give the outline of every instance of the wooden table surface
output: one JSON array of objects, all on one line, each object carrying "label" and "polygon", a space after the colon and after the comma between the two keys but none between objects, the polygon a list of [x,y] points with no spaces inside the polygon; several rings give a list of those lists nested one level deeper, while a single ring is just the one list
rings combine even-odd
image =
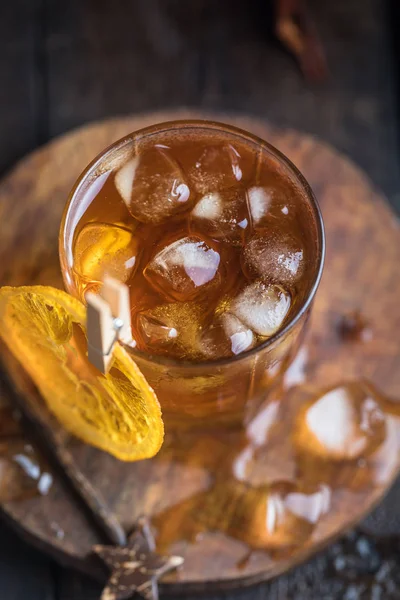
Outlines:
[{"label": "wooden table surface", "polygon": [[[295,128],[314,134],[344,152],[369,173],[374,183],[383,190],[393,205],[400,209],[399,131],[396,93],[398,61],[394,27],[396,6],[381,0],[337,0],[333,2],[309,1],[317,25],[325,44],[331,75],[326,83],[315,87],[306,84],[292,59],[270,35],[270,8],[267,0],[230,1],[206,0],[113,0],[71,0],[61,3],[56,0],[13,0],[0,3],[0,169],[2,174],[25,154],[53,137],[81,124],[108,116],[183,106],[227,110],[256,115],[281,126]],[[388,600],[400,597],[400,581],[382,595],[377,586],[373,594],[349,576],[340,578],[337,556],[345,553],[365,556],[358,547],[360,539],[378,549],[383,567],[400,569],[400,560],[392,553],[400,548],[400,488],[399,481],[382,505],[362,525],[363,535],[356,540],[351,536],[303,566],[267,585],[223,596],[208,596],[208,600],[285,600],[314,600],[371,598]],[[97,584],[57,565],[19,540],[6,524],[0,524],[0,598],[6,600],[94,600],[100,596]],[[347,550],[353,543],[357,550]]]}]

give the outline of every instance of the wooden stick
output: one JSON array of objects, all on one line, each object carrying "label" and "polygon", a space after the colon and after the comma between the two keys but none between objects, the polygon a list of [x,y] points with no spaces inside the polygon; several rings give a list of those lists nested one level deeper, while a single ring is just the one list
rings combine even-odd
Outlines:
[{"label": "wooden stick", "polygon": [[110,368],[114,346],[117,341],[121,341],[126,344],[133,346],[130,307],[129,290],[126,285],[108,276],[104,280],[101,295],[96,295],[90,292],[86,293],[87,310],[88,360],[103,374],[107,373]]},{"label": "wooden stick", "polygon": [[92,293],[87,293],[86,297],[87,303],[87,326],[88,348],[88,359],[98,370],[104,374],[108,372],[111,363],[113,347],[117,338],[117,333],[114,328],[114,320],[111,310],[110,305],[101,297]]},{"label": "wooden stick", "polygon": [[104,284],[101,293],[102,298],[107,302],[110,307],[112,315],[115,319],[120,319],[121,323],[121,327],[118,332],[118,339],[124,343],[130,345],[133,343],[132,336],[130,301],[129,288],[124,284],[108,276],[104,277]]}]

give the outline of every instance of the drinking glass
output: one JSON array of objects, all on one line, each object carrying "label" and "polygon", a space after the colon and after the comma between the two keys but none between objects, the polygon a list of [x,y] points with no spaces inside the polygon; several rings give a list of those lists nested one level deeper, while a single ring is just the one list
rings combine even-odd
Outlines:
[{"label": "drinking glass", "polygon": [[275,148],[256,136],[231,126],[205,121],[180,121],[160,124],[131,133],[108,148],[92,161],[79,177],[70,194],[63,216],[60,232],[60,255],[62,271],[66,289],[73,295],[79,297],[73,266],[73,245],[76,226],[90,204],[91,196],[85,193],[94,180],[107,170],[119,168],[136,147],[141,144],[182,135],[214,135],[219,140],[236,141],[249,147],[257,155],[264,155],[300,192],[307,205],[307,221],[302,225],[311,228],[316,250],[307,262],[306,284],[296,300],[291,316],[282,329],[258,346],[234,357],[198,362],[179,360],[164,356],[150,355],[136,349],[128,348],[131,355],[154,390],[161,404],[166,431],[226,429],[243,428],[255,415],[279,381],[298,351],[304,335],[323,268],[325,243],[322,217],[315,197],[308,183],[291,161]]}]

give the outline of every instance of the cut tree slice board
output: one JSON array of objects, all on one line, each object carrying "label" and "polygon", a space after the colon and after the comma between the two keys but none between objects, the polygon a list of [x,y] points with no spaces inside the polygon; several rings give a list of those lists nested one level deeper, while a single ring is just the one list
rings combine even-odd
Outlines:
[{"label": "cut tree slice board", "polygon": [[[315,388],[327,388],[346,380],[368,379],[385,396],[400,397],[400,235],[398,221],[366,176],[350,161],[325,144],[299,132],[279,130],[252,118],[222,114],[210,115],[182,111],[114,119],[89,125],[59,138],[25,158],[0,184],[0,219],[2,223],[0,243],[0,285],[22,285],[41,284],[62,287],[57,240],[61,215],[69,191],[80,172],[93,157],[111,143],[129,132],[157,122],[182,118],[209,118],[232,124],[255,133],[277,147],[297,165],[311,184],[320,203],[326,225],[327,253],[325,270],[314,308],[311,327],[298,369]],[[229,485],[213,486],[243,453],[243,440],[192,438],[177,451],[168,439],[161,453],[153,460],[135,464],[124,464],[65,435],[47,413],[34,387],[5,349],[1,347],[0,356],[10,388],[10,401],[16,401],[32,421],[51,423],[54,431],[52,443],[66,447],[89,481],[99,490],[126,530],[130,529],[138,515],[145,513],[153,517],[161,547],[182,553],[186,559],[183,569],[165,579],[161,590],[175,594],[192,590],[237,587],[268,579],[304,559],[359,519],[377,503],[396,476],[399,467],[398,420],[390,416],[391,433],[372,467],[378,475],[360,490],[354,483],[363,465],[344,463],[336,471],[337,490],[331,508],[301,545],[289,555],[274,555],[252,545],[235,524],[238,512],[247,510],[242,497],[229,496]],[[91,546],[102,540],[80,509],[68,487],[54,472],[54,480],[48,494],[2,504],[3,512],[29,540],[66,563],[101,578],[102,573],[91,555]],[[338,319],[354,310],[360,310],[373,331],[372,339],[345,344],[338,332]],[[290,458],[265,451],[261,458],[278,472],[292,469]],[[283,404],[282,420],[290,421],[292,402],[299,402],[294,387]],[[224,506],[224,495],[231,509],[219,517],[211,513]]]}]

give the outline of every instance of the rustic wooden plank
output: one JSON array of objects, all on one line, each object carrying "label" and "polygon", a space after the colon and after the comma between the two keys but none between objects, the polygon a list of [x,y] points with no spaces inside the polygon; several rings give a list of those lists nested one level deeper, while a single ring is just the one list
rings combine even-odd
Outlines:
[{"label": "rustic wooden plank", "polygon": [[[172,30],[167,39],[181,36],[179,66],[173,58],[148,60],[148,54],[158,47],[158,35],[152,39],[155,8],[147,9],[144,2],[135,10],[117,2],[108,9],[105,2],[68,2],[60,12],[54,1],[49,0],[49,44],[52,79],[50,93],[52,106],[49,131],[52,135],[84,121],[119,112],[129,112],[169,104],[202,104],[209,107],[231,107],[237,110],[248,110],[284,124],[314,132],[349,153],[368,170],[375,182],[382,186],[393,201],[398,201],[399,180],[390,60],[384,24],[383,4],[377,0],[367,0],[361,9],[358,1],[328,3],[312,2],[318,25],[322,29],[333,77],[326,87],[315,89],[305,86],[292,59],[266,37],[264,2],[245,3],[231,2],[227,25],[212,1],[187,3],[165,2]],[[31,109],[22,83],[25,59],[13,63],[12,53],[3,52],[0,61],[0,73],[7,73],[10,64],[16,64],[14,81],[7,75],[7,85],[0,89],[0,169],[30,148],[38,134],[27,114]],[[2,3],[0,21],[1,39],[17,43],[19,31],[31,23],[24,10],[34,2]],[[116,18],[108,25],[109,10],[121,8],[135,16],[142,10],[144,15],[112,33],[115,24],[120,25],[123,17]],[[76,28],[82,28],[82,18],[92,20],[98,47],[91,49],[96,40],[85,40],[85,30],[78,40],[74,39]],[[141,25],[146,18],[146,33],[128,41],[124,39],[138,21]],[[288,596],[284,582],[292,578],[280,578],[280,600]],[[308,573],[304,568],[298,584],[304,586]],[[385,512],[393,518],[396,501]],[[156,75],[157,81],[147,81],[149,72]],[[178,87],[176,72],[183,72]],[[174,29],[174,14],[178,25],[178,35]],[[3,19],[8,10],[13,19]],[[112,37],[122,38],[114,45]],[[101,44],[105,36],[106,45],[102,51]],[[265,599],[265,595],[256,595],[257,600]],[[120,61],[124,66],[120,80]],[[161,18],[161,32],[166,29]],[[103,13],[93,19],[92,14]],[[217,32],[222,25],[222,36]],[[175,74],[170,78],[171,67]]]},{"label": "rustic wooden plank", "polygon": [[[153,108],[194,103],[199,96],[196,66],[199,60],[199,52],[194,40],[199,36],[195,32],[199,24],[195,17],[195,6],[179,3],[175,11],[169,10],[172,3],[168,0],[165,4],[158,0],[110,3],[105,0],[97,2],[68,2],[61,12],[57,1],[51,0],[48,7],[49,31],[48,46],[49,50],[50,104],[50,130],[53,135],[80,124],[109,115],[147,110]],[[184,29],[188,36],[190,31],[195,34],[192,42],[182,35]],[[176,19],[178,10],[182,12],[179,23]]]},{"label": "rustic wooden plank", "polygon": [[0,63],[1,82],[0,87],[0,172],[3,171],[19,158],[43,141],[43,96],[45,71],[42,70],[43,61],[42,44],[43,39],[42,22],[42,0],[17,0],[2,3],[0,17],[0,38],[1,42]]},{"label": "rustic wooden plank", "polygon": [[5,600],[48,600],[56,600],[52,570],[53,564],[48,558],[29,547],[11,531],[5,523],[0,523],[0,596]]},{"label": "rustic wooden plank", "polygon": [[[57,600],[99,600],[101,591],[101,587],[89,579],[72,571],[60,568],[57,572]],[[266,586],[261,586],[247,591],[230,592],[226,594],[188,595],[179,596],[179,600],[263,600],[270,599],[270,597],[265,595]],[[173,596],[161,596],[162,599],[178,600]],[[271,600],[284,600],[282,596],[280,598],[271,596]]]},{"label": "rustic wooden plank", "polygon": [[55,570],[57,586],[57,600],[99,600],[101,593],[102,587],[97,583],[88,578],[81,575],[72,570],[58,566]]},{"label": "rustic wooden plank", "polygon": [[294,60],[271,36],[270,12],[267,1],[218,3],[211,0],[195,0],[189,4],[170,0],[139,0],[130,3],[120,1],[68,2],[60,12],[57,0],[50,0],[48,11],[48,43],[50,122],[50,134],[54,135],[87,121],[117,114],[139,112],[161,107],[191,105],[257,114],[277,124],[314,133],[354,158],[400,208],[397,134],[394,127],[396,112],[394,96],[393,63],[386,21],[385,4],[379,0],[340,0],[328,3],[310,0],[311,9],[325,46],[332,77],[324,84],[315,87],[305,83]]},{"label": "rustic wooden plank", "polygon": [[[1,82],[0,89],[0,173],[43,140],[41,133],[41,119],[39,115],[41,110],[43,83],[38,77],[41,63],[40,49],[41,37],[41,0],[17,0],[13,2],[2,3],[0,18],[0,38],[1,42],[0,63]],[[0,528],[0,581],[1,597],[10,600],[26,600],[28,592],[30,600],[55,600],[52,562],[46,557],[24,543],[2,522]]]}]

